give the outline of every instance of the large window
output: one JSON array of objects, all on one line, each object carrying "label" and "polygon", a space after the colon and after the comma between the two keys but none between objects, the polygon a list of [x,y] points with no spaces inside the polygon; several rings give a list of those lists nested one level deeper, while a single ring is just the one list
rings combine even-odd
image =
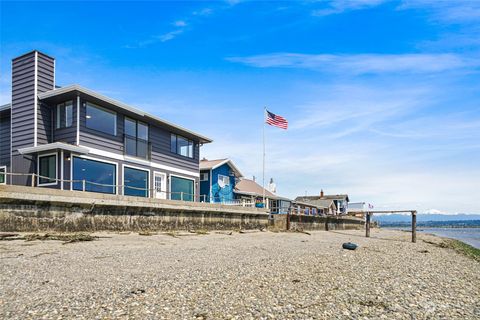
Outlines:
[{"label": "large window", "polygon": [[5,176],[6,171],[6,167],[4,166],[2,167],[0,167],[0,184],[6,184],[6,174]]},{"label": "large window", "polygon": [[116,194],[116,165],[99,161],[77,157],[73,157],[73,181],[74,179],[73,188],[75,190],[83,190],[83,180],[85,180],[85,191]]},{"label": "large window", "polygon": [[189,179],[173,176],[171,176],[171,200],[175,200],[194,201],[194,181]]},{"label": "large window", "polygon": [[92,104],[87,102],[86,107],[86,127],[92,129],[106,133],[112,135],[116,135],[116,113],[112,111],[103,108]]},{"label": "large window", "polygon": [[57,105],[56,114],[56,129],[62,128],[71,127],[73,122],[73,105],[72,101],[68,101],[64,103],[62,103]]},{"label": "large window", "polygon": [[128,167],[124,167],[124,174],[123,178],[124,178],[123,182],[124,186],[124,195],[136,196],[141,197],[148,197],[149,194],[148,189],[149,184],[148,182],[149,176],[149,172],[144,170],[136,169]]},{"label": "large window", "polygon": [[171,152],[173,152],[186,157],[193,158],[193,151],[194,145],[193,141],[178,135],[172,134],[171,135]]},{"label": "large window", "polygon": [[144,123],[134,120],[125,117],[124,125],[125,139],[125,154],[137,157],[149,159],[148,127],[148,125]]},{"label": "large window", "polygon": [[229,176],[225,176],[225,175],[218,174],[218,183],[221,187],[225,186],[230,185],[230,180]]},{"label": "large window", "polygon": [[39,176],[38,183],[40,185],[47,185],[56,184],[57,172],[56,168],[57,168],[57,154],[49,154],[51,155],[38,156],[38,172]]}]

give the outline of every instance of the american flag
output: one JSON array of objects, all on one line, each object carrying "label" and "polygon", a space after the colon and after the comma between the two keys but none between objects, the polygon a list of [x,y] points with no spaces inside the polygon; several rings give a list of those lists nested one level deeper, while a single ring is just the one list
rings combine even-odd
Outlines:
[{"label": "american flag", "polygon": [[287,129],[288,127],[288,122],[284,117],[277,115],[274,114],[268,111],[266,111],[267,113],[266,123],[272,126],[274,126],[283,129]]}]

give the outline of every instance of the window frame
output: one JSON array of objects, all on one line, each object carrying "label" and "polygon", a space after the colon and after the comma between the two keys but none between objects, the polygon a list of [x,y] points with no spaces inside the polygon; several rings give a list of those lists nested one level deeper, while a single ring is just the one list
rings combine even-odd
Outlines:
[{"label": "window frame", "polygon": [[[150,148],[150,128],[148,123],[128,117],[129,116],[124,116],[123,125],[124,123],[123,131],[124,149],[124,153],[126,156],[133,157],[141,159],[150,159],[151,155]],[[135,150],[134,154],[128,153],[127,148],[127,138],[135,141]],[[134,135],[127,134],[125,129],[127,121],[134,123],[135,131]],[[139,141],[145,143],[146,149],[146,157],[139,156]],[[139,126],[142,125],[146,127],[146,139],[139,138]]]},{"label": "window frame", "polygon": [[[201,172],[200,175],[200,181],[209,181],[209,172]],[[206,179],[204,179],[204,177],[206,174]]]},{"label": "window frame", "polygon": [[[102,133],[107,135],[116,137],[118,132],[117,131],[117,124],[118,126],[117,120],[118,116],[117,112],[109,109],[87,101],[83,104],[85,104],[85,126],[87,129]],[[89,127],[88,124],[88,114],[87,110],[89,106],[97,109],[114,115],[114,133],[107,132],[93,128]]]},{"label": "window frame", "polygon": [[[178,155],[182,157],[191,159],[195,159],[195,143],[193,140],[181,135],[173,133],[171,133],[170,140],[170,152]],[[186,140],[188,144],[187,146],[187,156],[183,155],[179,152],[178,137],[180,137],[185,140]],[[173,151],[173,137],[175,137],[175,151]],[[188,154],[191,149],[191,156],[188,155]]]},{"label": "window frame", "polygon": [[[169,198],[170,200],[174,200],[176,199],[171,199],[172,195],[172,177],[180,178],[182,179],[191,180],[193,184],[193,194],[191,203],[192,202],[197,202],[195,201],[196,193],[196,182],[195,178],[193,178],[181,175],[173,174],[169,174],[169,191],[170,195]],[[176,201],[180,201],[182,200],[178,200]],[[185,201],[184,199],[183,201]]]},{"label": "window frame", "polygon": [[[45,154],[37,155],[37,186],[49,186],[58,185],[58,155],[55,151],[55,153],[49,153]],[[40,183],[40,159],[45,157],[49,157],[51,156],[55,156],[55,180],[54,182]],[[48,179],[52,179],[54,178],[50,178]]]},{"label": "window frame", "polygon": [[150,188],[151,190],[151,170],[145,168],[133,166],[132,165],[122,164],[122,195],[124,196],[141,197],[141,196],[125,194],[125,187],[126,189],[125,180],[125,168],[127,168],[146,172],[148,173],[147,178],[147,185],[146,196],[141,198],[150,198],[151,193]]},{"label": "window frame", "polygon": [[[70,169],[70,173],[73,181],[74,169],[74,158],[84,159],[98,162],[102,163],[115,165],[115,194],[114,192],[113,195],[118,195],[119,193],[119,185],[118,178],[119,180],[118,164],[117,162],[109,161],[88,156],[75,154],[71,154]],[[74,182],[70,182],[70,190],[73,191],[82,191],[80,190],[74,189]],[[90,192],[104,194],[112,194],[112,193],[106,193],[94,191],[87,191],[87,190],[84,192]]]},{"label": "window frame", "polygon": [[[73,100],[69,100],[63,102],[56,105],[55,130],[59,130],[57,129],[62,129],[69,128],[73,126]],[[71,122],[68,126],[67,124],[67,113],[66,109],[68,102],[71,110]],[[61,122],[60,115],[60,111],[59,113],[61,107],[65,108],[65,114],[64,112],[65,119],[63,119],[65,124],[63,127]]]},{"label": "window frame", "polygon": [[[217,179],[217,184],[219,180],[223,180],[225,183],[225,179],[223,178],[227,178],[228,182],[224,184],[226,185],[224,186],[230,185],[230,177],[226,175],[218,174]],[[222,179],[219,178],[223,177],[222,178]]]},{"label": "window frame", "polygon": [[4,166],[0,166],[0,173],[2,169],[3,171],[4,169],[3,174],[4,178],[4,182],[0,182],[0,185],[6,185],[7,183],[7,167],[5,164]]}]

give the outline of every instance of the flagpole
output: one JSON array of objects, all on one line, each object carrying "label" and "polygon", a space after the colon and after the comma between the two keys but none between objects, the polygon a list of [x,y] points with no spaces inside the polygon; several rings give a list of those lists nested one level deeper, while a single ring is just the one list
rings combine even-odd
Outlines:
[{"label": "flagpole", "polygon": [[264,111],[263,128],[263,183],[262,181],[263,185],[263,202],[264,208],[266,208],[265,197],[265,154],[266,156],[265,147],[265,132],[266,114],[266,107],[264,107]]}]

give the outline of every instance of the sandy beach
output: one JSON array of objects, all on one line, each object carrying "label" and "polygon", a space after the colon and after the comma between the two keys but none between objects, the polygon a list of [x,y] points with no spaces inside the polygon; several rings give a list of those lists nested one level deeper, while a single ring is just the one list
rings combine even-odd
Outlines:
[{"label": "sandy beach", "polygon": [[[398,231],[373,229],[370,239],[364,238],[364,231],[311,232],[311,234],[266,232],[222,234],[212,232],[206,235],[193,234],[174,236],[165,234],[151,235],[103,233],[95,241],[64,244],[60,241],[0,241],[0,317],[6,319],[279,319],[480,319],[480,263],[449,249],[437,246],[443,239],[419,233],[418,243],[412,244],[408,233]],[[341,244],[348,241],[355,242],[360,246],[356,251],[343,250]]]}]

